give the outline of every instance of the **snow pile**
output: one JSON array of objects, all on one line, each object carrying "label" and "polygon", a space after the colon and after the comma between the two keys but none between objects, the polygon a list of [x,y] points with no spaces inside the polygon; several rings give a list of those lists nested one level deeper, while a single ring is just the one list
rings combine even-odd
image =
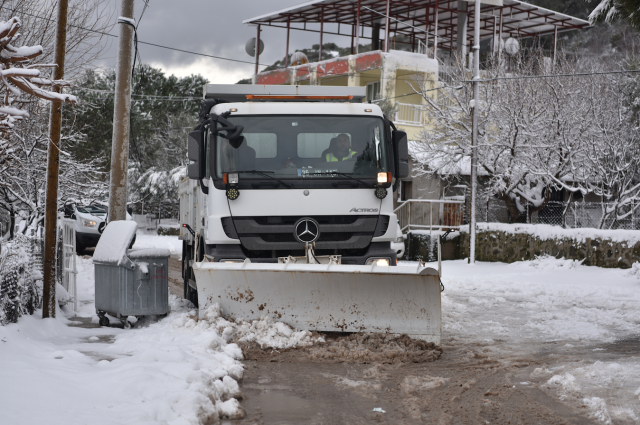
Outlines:
[{"label": "snow pile", "polygon": [[585,266],[576,261],[543,256],[531,261],[523,261],[510,264],[479,262],[472,266],[461,260],[443,262],[443,282],[446,289],[442,294],[443,341],[451,337],[472,340],[509,340],[515,342],[532,342],[561,340],[587,342],[612,342],[621,337],[636,333],[640,322],[640,285],[636,277],[628,275],[628,271]]},{"label": "snow pile", "polygon": [[556,391],[560,399],[567,401],[577,407],[587,409],[587,416],[601,423],[608,424],[619,421],[626,422],[634,422],[640,419],[637,414],[628,406],[636,404],[618,396],[614,396],[614,392],[623,390],[628,387],[637,385],[640,380],[640,365],[636,363],[623,364],[612,362],[597,361],[589,365],[575,368],[561,375],[555,375],[547,382],[545,386]]},{"label": "snow pile", "polygon": [[241,319],[230,321],[222,317],[222,310],[216,302],[207,309],[202,319],[197,322],[195,310],[188,314],[184,314],[177,318],[173,324],[174,328],[193,328],[215,330],[223,339],[210,341],[216,347],[228,342],[233,341],[240,343],[257,343],[260,347],[282,349],[308,346],[325,340],[320,337],[315,337],[308,331],[295,331],[289,326],[281,322],[276,322],[269,316],[264,316],[259,320],[254,320],[250,322]]},{"label": "snow pile", "polygon": [[[91,258],[77,258],[79,310],[76,317],[68,311],[69,319],[58,309],[58,319],[42,320],[38,315],[22,318],[19,323],[0,327],[0,346],[2,423],[25,424],[56,421],[70,425],[77,424],[110,425],[116,423],[173,424],[217,424],[222,420],[243,418],[244,411],[239,401],[242,397],[238,382],[243,378],[242,351],[236,342],[248,341],[274,347],[289,347],[311,344],[313,339],[308,332],[296,332],[285,325],[266,318],[252,322],[224,320],[217,305],[211,306],[203,319],[199,320],[192,304],[175,296],[170,296],[171,313],[158,322],[146,318],[137,322],[131,331],[113,327],[80,328],[67,325],[84,317],[95,323],[94,284],[94,270]],[[35,410],[29,408],[34,402],[40,407]],[[73,407],[73,415],[68,415],[70,403]]]},{"label": "snow pile", "polygon": [[145,258],[156,257],[167,258],[171,256],[171,251],[165,248],[145,248],[143,249],[133,249],[127,251],[127,256],[131,259]]},{"label": "snow pile", "polygon": [[145,234],[138,229],[136,240],[133,247],[135,249],[146,249],[157,248],[168,249],[171,254],[182,254],[182,241],[176,236],[165,236]]},{"label": "snow pile", "polygon": [[131,220],[123,220],[121,221],[113,221],[108,224],[104,230],[96,247],[93,257],[94,262],[116,263],[119,265],[125,257],[126,251],[135,235],[137,227],[137,223]]},{"label": "snow pile", "polygon": [[[530,374],[530,380],[599,423],[634,423],[640,421],[639,397],[640,391],[640,359],[637,355],[637,337],[640,320],[640,283],[637,275],[628,270],[588,267],[576,261],[540,256],[534,260],[517,262],[511,264],[478,262],[470,266],[464,260],[444,261],[442,279],[446,289],[442,294],[443,341],[450,341],[469,346],[475,343],[487,345],[504,356],[519,358],[546,347],[554,347],[558,354],[553,364],[538,367]],[[587,349],[586,354],[578,354],[580,362],[564,362],[565,354]]]},{"label": "snow pile", "polygon": [[633,263],[631,268],[627,271],[627,276],[632,276],[637,278],[640,279],[640,263],[638,262],[634,262],[636,263]]}]

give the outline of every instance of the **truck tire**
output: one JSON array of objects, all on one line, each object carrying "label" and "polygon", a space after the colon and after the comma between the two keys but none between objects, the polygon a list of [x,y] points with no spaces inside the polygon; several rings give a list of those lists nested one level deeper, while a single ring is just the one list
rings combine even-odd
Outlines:
[{"label": "truck tire", "polygon": [[85,248],[80,242],[76,235],[76,254],[78,255],[82,255],[83,251],[84,253]]},{"label": "truck tire", "polygon": [[183,276],[184,294],[183,298],[190,301],[196,307],[198,307],[198,301],[197,290],[193,289],[189,284],[189,280],[192,279],[195,281],[195,276],[193,275],[193,271],[189,264],[191,257],[190,251],[188,245],[184,251],[183,260]]}]

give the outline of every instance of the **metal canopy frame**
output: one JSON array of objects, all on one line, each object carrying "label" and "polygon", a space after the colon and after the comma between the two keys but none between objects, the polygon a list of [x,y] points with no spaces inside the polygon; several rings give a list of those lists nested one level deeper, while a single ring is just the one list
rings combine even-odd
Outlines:
[{"label": "metal canopy frame", "polygon": [[[352,37],[352,53],[357,53],[358,43],[354,46],[354,40],[373,38],[365,35],[364,28],[371,28],[375,25],[385,29],[384,51],[388,51],[391,38],[389,34],[406,36],[410,38],[409,44],[416,46],[419,40],[429,46],[436,45],[437,49],[456,50],[456,45],[470,46],[473,40],[474,14],[474,3],[467,3],[466,11],[458,11],[458,0],[313,0],[301,4],[244,20],[244,24],[282,28],[287,29],[287,42],[290,29],[320,33],[321,41],[323,33]],[[516,0],[503,0],[503,6],[483,4],[480,11],[480,25],[481,39],[496,37],[505,37],[525,38],[552,35],[556,37],[559,32],[586,28],[590,26],[589,22],[564,14]],[[466,28],[465,41],[458,45],[458,13],[465,14]],[[337,30],[327,31],[326,24],[337,24]],[[317,28],[307,24],[319,24]],[[385,19],[384,14],[389,16],[393,19]]]}]

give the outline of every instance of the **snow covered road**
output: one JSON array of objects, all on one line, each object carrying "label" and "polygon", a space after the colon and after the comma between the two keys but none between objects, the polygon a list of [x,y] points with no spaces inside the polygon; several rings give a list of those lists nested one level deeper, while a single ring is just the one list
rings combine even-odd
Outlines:
[{"label": "snow covered road", "polygon": [[505,361],[538,354],[547,363],[532,368],[530,379],[523,380],[523,385],[533,385],[537,382],[539,387],[596,421],[602,423],[638,423],[640,418],[640,275],[635,268],[630,270],[610,269],[583,266],[574,261],[548,257],[513,264],[493,263],[478,263],[472,266],[463,261],[443,262],[443,282],[446,288],[443,294],[443,341],[457,347],[481,345],[486,353]]}]

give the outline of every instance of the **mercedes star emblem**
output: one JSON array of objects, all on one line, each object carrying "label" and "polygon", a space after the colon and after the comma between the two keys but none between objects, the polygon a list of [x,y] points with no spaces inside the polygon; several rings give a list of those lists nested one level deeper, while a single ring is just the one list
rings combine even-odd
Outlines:
[{"label": "mercedes star emblem", "polygon": [[294,237],[300,242],[305,244],[308,243],[312,243],[318,239],[319,235],[319,224],[314,219],[310,218],[302,218],[295,224],[294,231]]}]

